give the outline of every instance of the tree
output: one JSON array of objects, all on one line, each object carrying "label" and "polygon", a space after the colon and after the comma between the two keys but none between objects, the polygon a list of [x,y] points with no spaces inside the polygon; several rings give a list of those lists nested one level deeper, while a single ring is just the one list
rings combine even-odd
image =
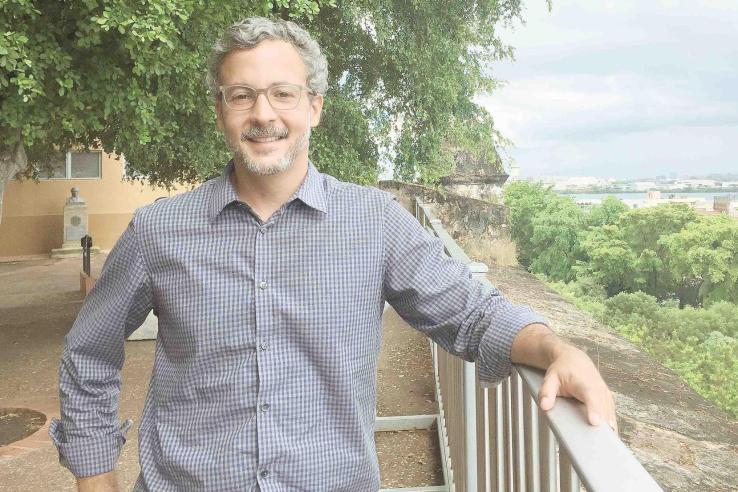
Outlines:
[{"label": "tree", "polygon": [[586,226],[594,227],[606,225],[616,224],[622,215],[630,210],[626,204],[621,200],[613,196],[608,196],[603,199],[601,203],[590,208],[585,218]]},{"label": "tree", "polygon": [[586,259],[577,264],[577,275],[596,278],[605,289],[608,297],[613,296],[621,292],[634,290],[640,282],[638,274],[638,259],[628,244],[623,240],[621,231],[617,225],[605,225],[594,227],[581,235],[581,248]]},{"label": "tree", "polygon": [[677,294],[681,305],[689,304],[695,306],[701,306],[705,301],[710,302],[720,300],[738,302],[738,223],[726,216],[701,216],[695,221],[688,224],[679,232],[662,237],[658,242],[668,253],[667,267],[677,282]]},{"label": "tree", "polygon": [[474,154],[492,154],[497,137],[491,116],[471,100],[475,95],[495,88],[488,67],[492,61],[511,56],[513,51],[496,37],[496,26],[520,18],[521,1],[482,0],[476,1],[399,2],[388,0],[260,0],[245,2],[190,0],[81,0],[62,2],[55,0],[0,0],[0,192],[11,175],[34,179],[57,150],[98,145],[106,152],[125,155],[129,172],[157,184],[200,181],[220,170],[228,154],[215,127],[213,101],[204,84],[205,65],[211,46],[226,25],[252,14],[295,19],[307,27],[323,46],[331,68],[323,124],[314,132],[311,157],[321,170],[362,184],[377,181],[379,159],[394,159],[396,177],[432,183],[453,169],[453,155],[445,149],[461,145]]},{"label": "tree", "polygon": [[542,273],[555,280],[569,281],[573,279],[574,275],[572,268],[579,259],[580,252],[579,235],[584,219],[584,214],[581,208],[569,198],[553,195],[548,198],[542,211],[532,219],[533,234],[530,241],[534,256],[530,268],[533,273]]},{"label": "tree", "polygon": [[528,268],[536,257],[536,251],[531,241],[534,232],[533,219],[545,209],[547,203],[554,196],[554,192],[540,184],[534,184],[522,181],[516,181],[507,186],[504,191],[504,202],[508,209],[507,221],[510,227],[510,236],[515,243],[518,254],[518,260],[520,264]]},{"label": "tree", "polygon": [[644,250],[648,249],[655,252],[658,256],[662,258],[662,250],[658,240],[663,236],[680,231],[688,223],[693,222],[696,218],[696,213],[687,204],[663,204],[655,207],[635,209],[621,215],[619,224],[623,232],[623,237],[638,255]]}]

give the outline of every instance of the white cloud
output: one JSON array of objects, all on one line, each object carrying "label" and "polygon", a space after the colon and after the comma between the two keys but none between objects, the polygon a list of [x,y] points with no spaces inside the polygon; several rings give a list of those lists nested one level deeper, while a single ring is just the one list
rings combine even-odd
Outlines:
[{"label": "white cloud", "polygon": [[505,39],[518,48],[515,64],[498,64],[493,68],[496,76],[507,80],[508,84],[490,96],[479,98],[479,102],[490,109],[500,130],[514,141],[517,148],[510,151],[525,174],[551,174],[567,170],[578,175],[584,167],[597,176],[612,175],[616,157],[620,178],[631,172],[643,176],[669,173],[672,167],[689,174],[690,166],[703,172],[738,171],[738,162],[732,157],[738,154],[738,86],[738,1],[634,1],[600,2],[557,0],[550,16],[543,3],[529,2],[526,27],[519,27]]}]

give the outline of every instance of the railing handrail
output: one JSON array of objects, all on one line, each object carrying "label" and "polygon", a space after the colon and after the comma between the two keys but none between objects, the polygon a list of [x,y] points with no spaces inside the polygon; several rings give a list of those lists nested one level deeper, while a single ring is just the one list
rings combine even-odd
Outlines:
[{"label": "railing handrail", "polygon": [[[587,422],[583,404],[570,398],[558,397],[553,409],[547,412],[538,411],[544,418],[580,479],[589,491],[637,490],[642,491],[661,491],[661,488],[628,448],[607,425],[592,426]],[[471,267],[479,273],[487,272],[486,265],[473,262],[458,244],[445,230],[428,205],[415,197],[416,216],[431,233],[442,240],[447,254]],[[519,374],[528,393],[537,401],[544,374],[542,370],[519,364],[513,364],[514,372]],[[468,490],[476,490],[476,455],[473,460],[469,456],[465,459],[467,470],[463,471],[467,477],[474,476],[473,480],[467,480],[466,484],[473,484]],[[468,383],[465,376],[465,391],[464,398],[466,402],[468,395]],[[491,286],[485,276],[478,279]],[[473,443],[476,447],[476,430],[472,430],[475,434]],[[468,414],[465,421],[470,425],[470,418]],[[465,402],[466,414],[470,405]],[[490,387],[480,382],[476,382],[483,387]],[[422,212],[422,221],[417,212]],[[467,454],[470,447],[467,439]],[[463,470],[456,470],[458,475]]]},{"label": "railing handrail", "polygon": [[[622,442],[608,425],[593,426],[588,423],[584,411],[584,405],[573,399],[564,397],[557,397],[554,407],[545,414],[550,427],[557,439],[560,446],[565,448],[579,477],[587,489],[593,491],[622,490],[636,490],[641,491],[662,490],[650,474],[646,471],[627,446]],[[544,374],[542,370],[515,363],[515,368],[533,397],[537,401]]]}]

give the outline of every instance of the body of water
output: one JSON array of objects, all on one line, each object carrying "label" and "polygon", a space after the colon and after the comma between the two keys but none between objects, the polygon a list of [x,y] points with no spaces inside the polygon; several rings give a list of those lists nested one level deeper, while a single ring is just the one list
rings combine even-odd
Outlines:
[{"label": "body of water", "polygon": [[[561,195],[570,197],[574,200],[601,200],[608,196],[613,196],[622,200],[646,200],[646,192],[628,192],[626,193],[587,193],[575,194],[561,193]],[[661,199],[674,198],[703,198],[709,203],[713,203],[713,198],[717,196],[732,196],[738,201],[738,192],[681,192],[677,193],[669,192],[661,192]]]}]

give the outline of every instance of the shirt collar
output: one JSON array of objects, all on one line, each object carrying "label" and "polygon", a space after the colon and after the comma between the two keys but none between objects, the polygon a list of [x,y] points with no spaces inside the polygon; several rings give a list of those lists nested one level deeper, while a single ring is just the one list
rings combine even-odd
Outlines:
[{"label": "shirt collar", "polygon": [[[323,177],[314,165],[309,160],[307,174],[301,185],[298,189],[288,201],[298,199],[310,207],[327,214],[327,200]],[[212,222],[222,211],[226,206],[235,201],[240,201],[230,178],[234,168],[234,163],[232,159],[225,168],[221,176],[217,177],[214,185],[209,205],[209,217]]]}]

